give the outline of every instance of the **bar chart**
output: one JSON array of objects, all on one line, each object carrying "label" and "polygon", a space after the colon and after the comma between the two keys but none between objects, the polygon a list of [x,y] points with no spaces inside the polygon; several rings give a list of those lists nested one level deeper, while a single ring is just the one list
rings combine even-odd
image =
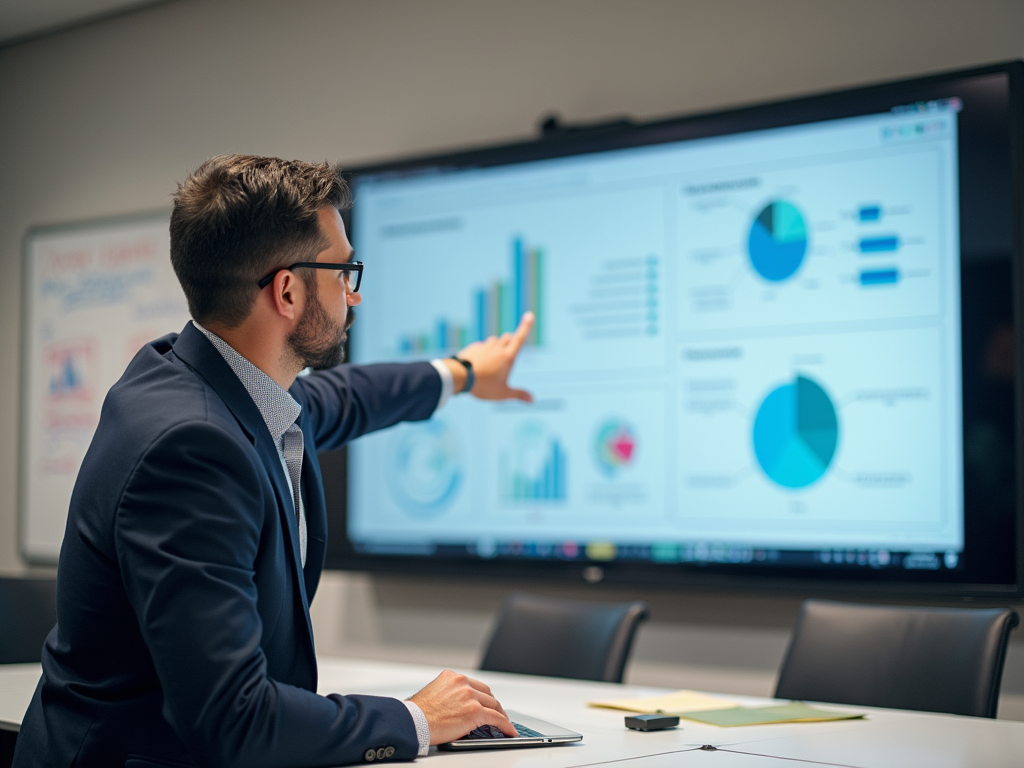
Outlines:
[{"label": "bar chart", "polygon": [[501,457],[500,478],[503,500],[514,504],[562,502],[567,496],[566,470],[567,466],[566,453],[561,440],[550,432],[541,422],[531,421],[521,426],[515,435],[511,444]]},{"label": "bar chart", "polygon": [[[899,235],[892,233],[881,233],[875,232],[859,237],[855,245],[857,253],[863,257],[877,257],[889,258],[897,256],[904,243]],[[859,270],[858,279],[860,286],[868,288],[879,286],[891,286],[900,282],[901,274],[899,269],[890,266],[880,267],[871,267]],[[872,224],[880,221],[882,217],[882,207],[877,205],[861,206],[856,217],[860,224]]]},{"label": "bar chart", "polygon": [[92,397],[92,389],[89,385],[92,371],[95,367],[96,353],[96,345],[92,339],[85,338],[50,344],[45,348],[45,358],[48,371],[48,396],[51,401],[76,400],[87,400]]},{"label": "bar chart", "polygon": [[526,342],[527,346],[542,346],[544,337],[544,251],[541,247],[528,245],[520,235],[511,239],[510,276],[506,279],[496,279],[487,285],[478,287],[471,293],[471,321],[458,321],[443,317],[437,319],[432,329],[402,336],[398,342],[398,353],[405,356],[455,352],[471,342],[513,331],[524,313],[531,310],[535,316],[535,324]]}]

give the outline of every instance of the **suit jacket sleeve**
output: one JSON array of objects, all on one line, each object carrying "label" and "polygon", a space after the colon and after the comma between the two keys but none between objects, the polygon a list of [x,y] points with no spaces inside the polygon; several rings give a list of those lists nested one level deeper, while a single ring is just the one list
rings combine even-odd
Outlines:
[{"label": "suit jacket sleeve", "polygon": [[303,407],[314,429],[314,439],[319,452],[332,450],[361,435],[391,426],[401,421],[426,420],[432,415],[439,401],[441,389],[440,376],[429,362],[406,364],[342,365],[297,379],[290,392]]},{"label": "suit jacket sleeve", "polygon": [[142,456],[124,488],[115,523],[116,552],[127,590],[164,693],[164,716],[202,764],[225,766],[323,766],[362,761],[366,748],[394,746],[394,759],[414,759],[419,745],[408,709],[399,700],[365,696],[324,696],[270,679],[260,642],[262,633],[254,571],[267,500],[255,466],[244,445],[218,425],[192,421],[173,428],[157,439]]}]

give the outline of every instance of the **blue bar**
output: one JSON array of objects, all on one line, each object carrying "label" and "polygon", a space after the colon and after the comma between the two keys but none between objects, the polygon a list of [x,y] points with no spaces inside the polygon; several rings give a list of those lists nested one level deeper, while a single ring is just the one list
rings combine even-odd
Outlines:
[{"label": "blue bar", "polygon": [[476,300],[476,317],[475,321],[476,339],[481,340],[487,338],[486,327],[486,315],[487,295],[486,290],[481,289],[477,291]]},{"label": "blue bar", "polygon": [[562,464],[562,458],[559,443],[556,441],[552,441],[552,453],[551,457],[552,473],[554,477],[553,490],[552,498],[559,499],[564,498],[564,490],[563,486],[564,482],[563,475],[564,470]]},{"label": "blue bar", "polygon": [[895,236],[884,236],[886,237],[865,238],[860,240],[859,246],[861,253],[869,253],[888,252],[897,250],[899,246],[899,239]]},{"label": "blue bar", "polygon": [[438,321],[437,325],[435,342],[436,346],[439,350],[443,350],[447,349],[448,343],[447,324],[446,320],[443,319]]},{"label": "blue bar", "polygon": [[881,216],[881,208],[877,205],[868,205],[860,208],[858,212],[858,217],[861,222],[865,222],[878,221]]},{"label": "blue bar", "polygon": [[546,481],[545,486],[545,499],[551,499],[557,498],[557,469],[556,462],[553,451],[545,463],[544,473]]},{"label": "blue bar", "polygon": [[899,273],[897,269],[866,271],[860,273],[860,285],[865,286],[891,284],[898,282],[899,278]]}]

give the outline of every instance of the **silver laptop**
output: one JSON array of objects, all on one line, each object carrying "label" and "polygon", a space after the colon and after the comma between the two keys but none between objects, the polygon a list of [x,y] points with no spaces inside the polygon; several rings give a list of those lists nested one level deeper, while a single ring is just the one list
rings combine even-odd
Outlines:
[{"label": "silver laptop", "polygon": [[460,739],[438,746],[442,750],[451,750],[509,748],[559,744],[581,741],[583,735],[536,718],[531,717],[510,710],[506,712],[519,734],[515,737],[505,736],[499,729],[486,725],[479,727]]}]

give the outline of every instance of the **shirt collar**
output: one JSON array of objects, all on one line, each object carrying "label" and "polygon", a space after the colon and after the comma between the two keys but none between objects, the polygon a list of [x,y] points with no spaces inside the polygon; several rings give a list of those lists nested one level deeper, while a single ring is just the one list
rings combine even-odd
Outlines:
[{"label": "shirt collar", "polygon": [[301,407],[290,394],[271,378],[222,339],[193,320],[193,324],[213,345],[221,355],[246,389],[263,418],[270,433],[275,442],[294,424],[301,412]]}]

